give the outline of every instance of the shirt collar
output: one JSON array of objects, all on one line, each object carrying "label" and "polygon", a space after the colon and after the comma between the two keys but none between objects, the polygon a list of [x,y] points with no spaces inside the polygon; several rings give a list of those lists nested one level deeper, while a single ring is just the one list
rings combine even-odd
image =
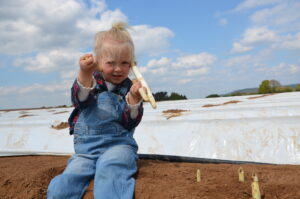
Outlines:
[{"label": "shirt collar", "polygon": [[129,90],[132,84],[131,80],[128,78],[127,77],[124,81],[117,85],[113,84],[109,82],[105,81],[102,75],[99,71],[96,71],[94,74],[94,76],[100,88],[99,89],[101,90],[105,90],[113,92],[123,96],[125,96]]}]

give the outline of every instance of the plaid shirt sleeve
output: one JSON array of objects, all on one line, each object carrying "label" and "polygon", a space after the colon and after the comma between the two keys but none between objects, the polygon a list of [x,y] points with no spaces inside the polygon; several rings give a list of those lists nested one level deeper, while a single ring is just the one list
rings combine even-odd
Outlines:
[{"label": "plaid shirt sleeve", "polygon": [[74,107],[74,109],[70,116],[68,120],[69,126],[70,127],[69,130],[70,134],[73,134],[75,125],[79,116],[81,110],[89,105],[89,104],[93,97],[94,93],[92,90],[89,94],[89,95],[86,100],[81,102],[78,97],[79,87],[76,78],[71,89],[71,100]]},{"label": "plaid shirt sleeve", "polygon": [[[131,109],[129,105],[127,103],[127,99],[126,101],[126,105],[123,114],[122,119],[122,123],[125,128],[129,130],[130,130],[136,127],[141,122],[143,114],[143,102],[141,102],[138,108],[138,113],[136,117],[134,118],[131,117]],[[130,84],[128,91],[129,91],[132,85],[131,81]]]},{"label": "plaid shirt sleeve", "polygon": [[138,114],[136,118],[134,119],[131,118],[130,113],[130,109],[127,104],[123,113],[122,122],[123,125],[126,129],[131,130],[136,127],[138,126],[138,125],[141,121],[143,114],[143,105],[142,102],[138,109]]},{"label": "plaid shirt sleeve", "polygon": [[77,81],[78,80],[75,80],[71,89],[71,100],[74,107],[80,110],[88,106],[93,97],[94,92],[92,90],[89,94],[86,100],[82,101],[79,100],[78,95],[79,89],[79,85]]}]

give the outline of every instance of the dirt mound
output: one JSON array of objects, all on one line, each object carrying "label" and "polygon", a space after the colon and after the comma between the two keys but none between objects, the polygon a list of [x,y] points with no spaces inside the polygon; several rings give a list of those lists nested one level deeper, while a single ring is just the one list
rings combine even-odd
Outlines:
[{"label": "dirt mound", "polygon": [[163,115],[168,119],[173,118],[171,117],[176,117],[181,116],[183,112],[187,112],[189,110],[174,109],[168,109],[170,110],[166,110],[162,111]]},{"label": "dirt mound", "polygon": [[35,156],[26,156],[22,157],[0,157],[0,199],[16,199],[33,198],[40,199],[45,198],[48,185],[51,179],[55,176],[62,172],[65,167],[67,158],[67,157],[36,156]]},{"label": "dirt mound", "polygon": [[53,128],[57,130],[59,130],[64,129],[69,127],[69,126],[68,122],[62,122],[56,125],[51,125],[51,128]]},{"label": "dirt mound", "polygon": [[237,100],[231,100],[233,101],[228,101],[221,104],[208,104],[201,106],[205,108],[209,107],[220,106],[230,104],[234,104],[242,102]]},{"label": "dirt mound", "polygon": [[[258,176],[263,199],[300,199],[300,165],[269,165],[247,164],[216,164],[194,163],[183,163],[169,162],[150,160],[138,160],[139,171],[136,177],[136,181],[135,198],[142,199],[166,199],[170,198],[185,199],[195,198],[214,199],[237,199],[251,199],[251,176],[255,172]],[[62,172],[65,167],[69,157],[65,156],[24,156],[20,157],[0,157],[0,199],[22,199],[26,198],[37,199],[42,199],[46,198],[47,186],[52,178]],[[241,166],[245,173],[245,182],[243,183],[238,181],[238,170]],[[90,199],[94,198],[92,192],[93,188],[92,183],[83,199]],[[197,169],[201,169],[201,182],[196,182],[196,175]]]}]

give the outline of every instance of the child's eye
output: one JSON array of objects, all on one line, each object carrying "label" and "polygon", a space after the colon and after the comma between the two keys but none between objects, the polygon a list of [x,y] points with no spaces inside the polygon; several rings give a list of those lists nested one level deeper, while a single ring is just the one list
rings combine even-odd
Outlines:
[{"label": "child's eye", "polygon": [[114,62],[113,61],[109,61],[105,63],[108,65],[114,65]]},{"label": "child's eye", "polygon": [[121,63],[123,64],[121,65],[125,66],[129,66],[131,64],[129,62],[125,61]]}]

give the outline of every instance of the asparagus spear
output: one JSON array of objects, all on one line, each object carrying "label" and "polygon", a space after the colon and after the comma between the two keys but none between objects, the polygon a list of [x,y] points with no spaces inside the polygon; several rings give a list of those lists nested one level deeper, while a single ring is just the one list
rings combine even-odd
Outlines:
[{"label": "asparagus spear", "polygon": [[146,93],[145,90],[142,88],[139,89],[139,93],[140,93],[144,101],[149,102],[150,102],[151,106],[155,109],[157,107],[156,103],[149,86],[148,85],[142,75],[137,66],[133,65],[132,68],[132,70],[138,81],[139,80],[141,82],[142,86],[146,88]]}]

